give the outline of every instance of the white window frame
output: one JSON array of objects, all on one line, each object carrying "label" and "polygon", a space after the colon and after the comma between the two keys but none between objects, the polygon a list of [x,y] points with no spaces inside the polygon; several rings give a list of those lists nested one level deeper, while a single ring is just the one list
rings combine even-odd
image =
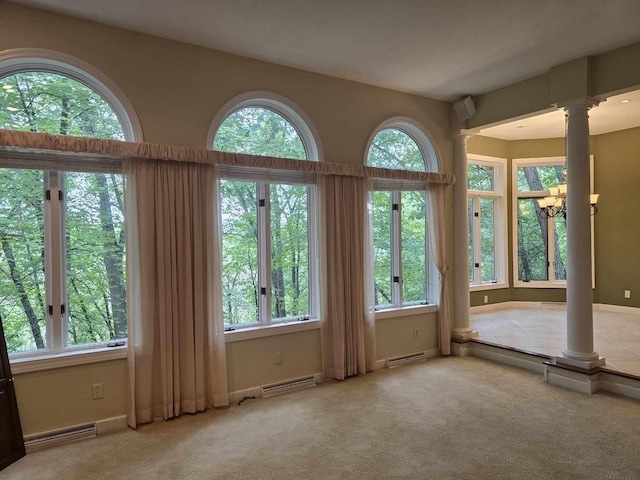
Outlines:
[{"label": "white window frame", "polygon": [[[508,220],[507,207],[507,159],[474,154],[469,154],[467,164],[480,165],[494,167],[494,191],[468,190],[468,198],[473,200],[473,247],[474,279],[470,284],[470,291],[476,291],[505,288],[509,288],[508,273],[508,231],[507,224]],[[481,232],[480,228],[481,220],[480,202],[482,198],[494,199],[494,223],[495,263],[494,270],[496,274],[495,282],[481,282]],[[474,216],[477,211],[478,217]],[[474,267],[477,262],[478,267]],[[475,262],[476,258],[480,261]]]},{"label": "white window frame", "polygon": [[[391,276],[392,305],[375,306],[377,319],[425,313],[435,311],[439,308],[439,285],[440,279],[431,257],[429,237],[429,229],[434,228],[432,219],[427,216],[425,220],[426,236],[427,240],[425,248],[426,290],[426,303],[418,302],[412,302],[404,303],[402,297],[402,287],[401,214],[402,208],[400,199],[401,191],[420,191],[425,190],[424,185],[417,182],[412,189],[412,182],[387,180],[374,180],[373,185],[373,191],[391,191],[391,206]],[[364,156],[364,165],[368,165],[368,154],[375,137],[382,131],[388,129],[396,129],[407,135],[417,144],[425,164],[425,171],[439,171],[439,156],[432,138],[426,129],[418,122],[408,117],[397,116],[385,120],[374,129],[366,145]],[[399,276],[399,282],[393,282],[393,276]],[[394,202],[398,204],[397,210],[392,209]],[[425,192],[427,202],[429,201],[428,192]]]},{"label": "white window frame", "polygon": [[[309,329],[308,324],[313,324],[318,329],[320,315],[317,224],[318,223],[316,175],[299,172],[269,171],[250,168],[221,166],[219,171],[221,180],[237,180],[256,183],[257,187],[256,201],[258,230],[258,281],[260,289],[265,288],[266,296],[259,291],[258,314],[257,322],[251,322],[240,324],[225,324],[225,334],[228,341],[262,337],[272,334]],[[303,185],[307,186],[308,269],[309,281],[309,315],[272,319],[270,224],[270,185],[279,183]],[[305,150],[306,158],[299,161],[322,161],[323,153],[317,130],[309,118],[299,106],[285,97],[271,92],[253,91],[236,96],[224,104],[213,119],[207,138],[207,148],[213,147],[218,130],[228,116],[239,110],[252,107],[269,110],[283,117],[296,130]],[[264,206],[259,205],[263,199]]]},{"label": "white window frame", "polygon": [[[566,288],[566,280],[543,280],[526,282],[519,280],[518,239],[518,199],[525,198],[538,198],[550,195],[549,191],[519,192],[518,187],[518,169],[522,167],[529,167],[566,165],[566,157],[561,155],[556,157],[526,158],[513,159],[512,164],[512,215],[513,255],[513,284],[515,288]],[[553,259],[555,252],[554,238],[555,228],[553,218],[548,218],[547,243],[548,278],[552,278],[555,272]],[[591,245],[592,267],[592,288],[595,288],[595,259],[594,236],[594,216],[591,216]],[[593,193],[594,185],[594,157],[590,154],[590,192]]]},{"label": "white window frame", "polygon": [[[144,141],[141,123],[133,106],[116,83],[95,67],[77,58],[57,51],[35,48],[20,48],[0,51],[0,79],[14,74],[26,72],[45,72],[65,76],[85,85],[101,97],[113,110],[121,125],[125,140],[139,142]],[[125,358],[127,354],[126,339],[124,346],[107,347],[108,342],[67,347],[67,314],[62,315],[57,300],[54,304],[52,299],[57,298],[63,299],[59,305],[66,304],[66,286],[61,282],[49,282],[45,286],[48,304],[53,304],[53,316],[46,312],[46,348],[41,350],[9,353],[13,373],[20,373]],[[44,190],[50,190],[52,202],[45,204],[45,220],[51,224],[49,232],[54,236],[64,235],[64,208],[51,207],[53,201],[57,202],[59,185],[62,181],[62,174],[50,170],[51,160],[64,162],[68,171],[79,172],[122,173],[121,160],[103,161],[95,158],[87,159],[72,155],[48,153],[46,157],[36,152],[19,159],[19,153],[0,158],[0,168],[26,168],[43,171],[45,176]],[[49,278],[60,278],[64,267],[65,255],[64,250],[56,257],[54,250],[64,249],[64,242],[57,242],[57,247],[45,238],[45,250],[49,249],[47,268],[53,269]],[[69,169],[75,163],[77,168]]]}]

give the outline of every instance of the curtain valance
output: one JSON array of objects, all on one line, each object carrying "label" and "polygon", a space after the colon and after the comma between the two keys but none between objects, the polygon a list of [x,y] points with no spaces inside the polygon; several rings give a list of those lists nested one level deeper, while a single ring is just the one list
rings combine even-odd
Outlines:
[{"label": "curtain valance", "polygon": [[455,178],[452,173],[421,172],[368,167],[361,165],[308,161],[223,152],[179,146],[145,143],[139,143],[83,137],[76,137],[0,129],[0,149],[26,149],[45,150],[54,152],[96,155],[105,157],[110,161],[114,161],[114,157],[121,159],[148,159],[242,167],[276,170],[285,170],[326,175],[334,175],[416,181],[439,184],[454,184]]}]

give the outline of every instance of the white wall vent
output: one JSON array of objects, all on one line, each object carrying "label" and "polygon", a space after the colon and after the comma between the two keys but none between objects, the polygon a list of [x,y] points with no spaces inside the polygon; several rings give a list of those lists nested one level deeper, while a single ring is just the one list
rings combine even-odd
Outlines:
[{"label": "white wall vent", "polygon": [[81,425],[65,429],[28,436],[24,438],[26,450],[28,452],[59,445],[82,439],[96,437],[96,428],[95,424],[88,424],[86,425]]},{"label": "white wall vent", "polygon": [[267,397],[299,390],[316,386],[317,382],[315,376],[310,376],[289,380],[285,382],[270,384],[261,386],[262,397]]},{"label": "white wall vent", "polygon": [[389,358],[386,361],[386,367],[391,368],[410,363],[418,362],[422,361],[426,361],[426,356],[424,352],[418,353]]}]

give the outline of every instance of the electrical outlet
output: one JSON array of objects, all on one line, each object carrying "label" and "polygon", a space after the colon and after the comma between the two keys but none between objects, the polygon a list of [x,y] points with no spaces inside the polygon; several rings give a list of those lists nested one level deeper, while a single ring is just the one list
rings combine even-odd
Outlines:
[{"label": "electrical outlet", "polygon": [[419,338],[420,334],[419,336],[419,329],[414,329],[413,332],[413,338],[415,339]]},{"label": "electrical outlet", "polygon": [[488,295],[485,295],[484,298],[484,304],[487,304],[489,302],[489,298]]},{"label": "electrical outlet", "polygon": [[104,397],[104,392],[103,385],[104,384],[101,383],[97,384],[93,384],[92,387],[92,397],[94,400],[101,399]]},{"label": "electrical outlet", "polygon": [[274,364],[277,365],[282,365],[283,361],[282,352],[276,352],[274,355]]},{"label": "electrical outlet", "polygon": [[631,294],[630,290],[625,290],[624,293],[624,297],[627,299],[631,298]]}]

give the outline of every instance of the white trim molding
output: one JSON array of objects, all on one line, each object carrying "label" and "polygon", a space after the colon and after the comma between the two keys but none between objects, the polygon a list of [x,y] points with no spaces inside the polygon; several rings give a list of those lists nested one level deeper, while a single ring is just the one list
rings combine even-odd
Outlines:
[{"label": "white trim molding", "polygon": [[74,57],[57,51],[35,48],[19,48],[0,51],[0,79],[7,76],[22,72],[35,71],[52,73],[66,76],[83,84],[98,94],[112,109],[116,115],[123,129],[125,140],[129,141],[140,142],[144,141],[142,126],[133,106],[124,93],[117,84],[99,70],[86,62]]},{"label": "white trim molding", "polygon": [[221,125],[229,115],[241,109],[251,107],[264,108],[272,111],[282,116],[294,127],[301,139],[307,155],[307,160],[323,161],[324,155],[317,129],[311,120],[299,106],[284,96],[275,93],[264,91],[251,91],[236,96],[225,103],[218,111],[213,119],[207,135],[205,148],[212,149],[217,132]]},{"label": "white trim molding", "polygon": [[10,357],[11,370],[13,374],[18,374],[59,368],[93,363],[97,363],[127,358],[127,346],[119,347],[107,347],[88,350],[81,350],[34,357]]},{"label": "white trim molding", "polygon": [[419,148],[425,161],[425,171],[440,172],[441,168],[440,156],[435,143],[431,135],[424,126],[412,118],[400,116],[396,116],[388,119],[380,123],[373,131],[366,144],[364,155],[363,164],[367,165],[368,154],[372,143],[375,138],[382,130],[391,129],[396,129],[408,135],[411,139],[415,141]]}]

